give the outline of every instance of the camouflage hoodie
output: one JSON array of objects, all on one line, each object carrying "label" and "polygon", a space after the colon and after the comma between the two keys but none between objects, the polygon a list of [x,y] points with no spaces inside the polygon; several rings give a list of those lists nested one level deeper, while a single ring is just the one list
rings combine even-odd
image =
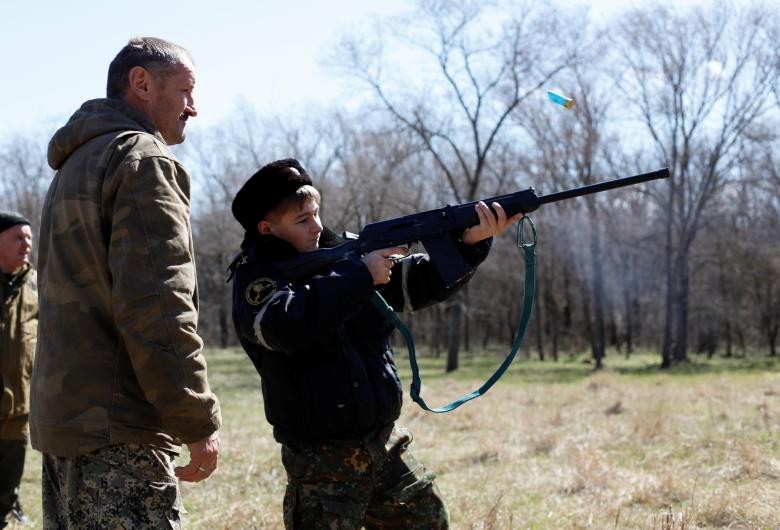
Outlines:
[{"label": "camouflage hoodie", "polygon": [[49,165],[57,171],[46,197],[41,222],[38,269],[40,309],[39,335],[32,381],[30,427],[33,448],[58,456],[76,456],[113,443],[144,443],[178,452],[180,444],[201,440],[216,430],[221,422],[218,402],[208,385],[201,340],[197,334],[197,293],[189,210],[190,179],[148,117],[120,101],[101,99],[87,101],[51,139],[48,152]]}]

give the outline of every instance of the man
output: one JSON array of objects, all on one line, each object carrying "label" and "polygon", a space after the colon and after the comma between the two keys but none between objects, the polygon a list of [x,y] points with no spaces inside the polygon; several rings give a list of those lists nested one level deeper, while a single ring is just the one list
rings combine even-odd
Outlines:
[{"label": "man", "polygon": [[30,376],[32,369],[38,318],[38,304],[35,272],[29,261],[32,244],[32,234],[29,221],[23,216],[15,212],[2,211],[0,215],[0,528],[4,528],[11,517],[19,521],[24,520],[18,494],[23,471],[28,430]]},{"label": "man", "polygon": [[[179,528],[180,497],[177,479],[200,482],[216,469],[219,442],[216,432],[221,422],[218,401],[209,388],[201,340],[197,334],[197,293],[189,211],[190,176],[167,147],[184,141],[186,120],[197,115],[193,98],[195,75],[192,59],[184,47],[156,38],[134,38],[119,52],[108,69],[107,98],[87,101],[51,139],[48,152],[49,165],[57,171],[43,206],[39,253],[40,331],[31,391],[31,437],[33,447],[43,452],[43,520],[46,528]],[[190,464],[173,469],[172,461],[184,442],[190,451]]]}]

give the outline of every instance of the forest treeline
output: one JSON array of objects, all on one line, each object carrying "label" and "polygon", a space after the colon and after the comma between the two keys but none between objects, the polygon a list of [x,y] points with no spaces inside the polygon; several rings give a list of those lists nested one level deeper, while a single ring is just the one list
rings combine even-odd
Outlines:
[{"label": "forest treeline", "polygon": [[[539,234],[535,308],[523,352],[543,359],[587,352],[599,368],[608,347],[626,355],[638,349],[656,351],[663,366],[687,360],[690,355],[777,355],[780,320],[780,164],[778,154],[780,123],[780,17],[771,4],[715,3],[689,9],[663,4],[623,11],[608,20],[594,20],[585,9],[571,10],[537,2],[420,1],[408,15],[376,21],[376,25],[348,34],[328,53],[327,66],[346,86],[341,103],[327,108],[307,105],[285,115],[262,115],[246,103],[238,103],[232,116],[215,126],[191,128],[187,141],[175,150],[193,176],[192,218],[196,248],[201,307],[200,331],[210,346],[235,346],[225,272],[243,237],[229,210],[232,196],[247,177],[268,161],[293,156],[303,162],[323,192],[322,218],[331,229],[356,232],[368,222],[534,187],[538,195],[668,167],[671,179],[545,206],[532,215]],[[448,370],[457,369],[459,351],[505,350],[512,340],[522,303],[523,258],[510,233],[499,239],[474,280],[452,300],[407,317],[418,343],[435,354],[446,355]],[[19,210],[37,222],[52,173],[44,160],[50,130],[38,135],[11,135],[0,139],[0,207]],[[554,104],[545,98],[551,88],[576,100],[572,110]]]}]

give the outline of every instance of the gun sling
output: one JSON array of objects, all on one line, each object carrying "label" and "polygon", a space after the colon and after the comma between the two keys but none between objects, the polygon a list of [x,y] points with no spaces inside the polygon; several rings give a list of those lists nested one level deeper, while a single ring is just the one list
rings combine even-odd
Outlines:
[{"label": "gun sling", "polygon": [[[517,245],[523,250],[525,259],[525,275],[523,308],[521,317],[510,352],[494,373],[477,389],[445,405],[437,407],[430,408],[420,394],[422,385],[413,337],[409,329],[379,293],[375,291],[372,296],[372,302],[378,308],[385,318],[397,328],[404,337],[409,351],[409,358],[412,375],[412,380],[410,393],[413,400],[423,409],[437,413],[443,413],[451,411],[459,407],[465,403],[486,393],[505,372],[514,359],[523,341],[532,312],[535,284],[536,243],[537,239],[535,226],[529,217],[523,217],[518,224],[517,237]],[[525,223],[529,224],[532,236],[532,241],[525,241],[524,228]]]}]

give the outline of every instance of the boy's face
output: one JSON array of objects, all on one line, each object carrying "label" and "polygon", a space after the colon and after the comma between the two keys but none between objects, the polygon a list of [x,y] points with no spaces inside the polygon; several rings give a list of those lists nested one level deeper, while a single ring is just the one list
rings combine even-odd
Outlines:
[{"label": "boy's face", "polygon": [[309,199],[299,207],[295,205],[288,208],[281,214],[272,214],[258,224],[258,231],[263,235],[271,234],[289,243],[301,253],[313,251],[319,249],[319,238],[323,228],[319,216],[319,206],[314,199]]}]

